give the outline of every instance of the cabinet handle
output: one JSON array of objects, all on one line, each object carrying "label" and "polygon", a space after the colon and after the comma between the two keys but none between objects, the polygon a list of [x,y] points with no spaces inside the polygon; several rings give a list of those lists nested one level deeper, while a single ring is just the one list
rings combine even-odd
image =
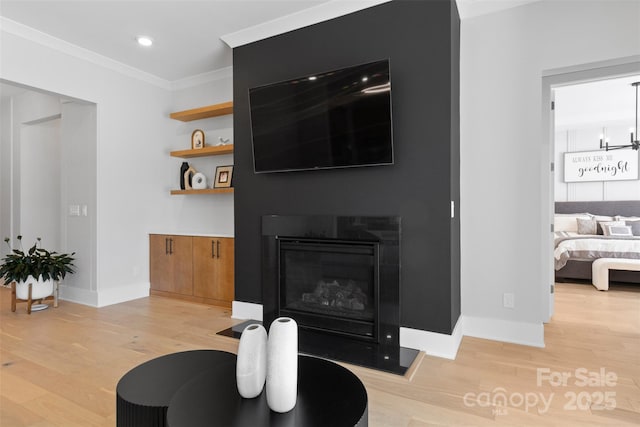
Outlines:
[{"label": "cabinet handle", "polygon": [[172,255],[173,253],[173,240],[171,237],[169,240],[169,254]]},{"label": "cabinet handle", "polygon": [[211,243],[211,257],[214,258],[215,258],[215,247],[214,240],[212,240]]},{"label": "cabinet handle", "polygon": [[220,258],[220,242],[221,241],[217,240],[217,258]]},{"label": "cabinet handle", "polygon": [[166,238],[165,239],[165,255],[168,255],[169,252],[168,247],[168,240],[170,239]]}]

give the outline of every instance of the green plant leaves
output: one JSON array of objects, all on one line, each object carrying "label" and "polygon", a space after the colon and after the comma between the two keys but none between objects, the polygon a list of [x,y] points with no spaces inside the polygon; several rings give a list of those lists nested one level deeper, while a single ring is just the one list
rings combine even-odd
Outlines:
[{"label": "green plant leaves", "polygon": [[[21,250],[17,249],[13,249],[11,253],[4,257],[0,266],[0,277],[9,283],[13,281],[19,282],[27,279],[30,275],[36,278],[42,275],[43,280],[47,280],[52,279],[57,281],[65,278],[67,274],[75,273],[73,264],[75,252],[68,254],[60,254],[54,251],[51,252],[45,249],[36,247],[41,240],[39,237],[36,244],[28,250],[26,254]],[[22,236],[17,236],[17,240],[21,241]],[[9,239],[7,237],[4,241],[8,243]]]}]

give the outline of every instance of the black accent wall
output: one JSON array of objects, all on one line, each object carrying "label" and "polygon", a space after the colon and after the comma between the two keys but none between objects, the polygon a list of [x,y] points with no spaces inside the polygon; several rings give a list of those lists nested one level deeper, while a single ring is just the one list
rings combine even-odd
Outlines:
[{"label": "black accent wall", "polygon": [[[235,300],[262,303],[261,266],[261,215],[311,215],[402,216],[400,253],[401,265],[400,301],[401,326],[450,334],[460,314],[459,140],[459,19],[454,0],[395,0],[362,11],[236,48],[233,52],[234,86]],[[262,174],[253,173],[248,88],[373,61],[389,57],[391,69],[393,132],[395,164],[388,166]],[[456,219],[450,219],[450,203],[453,199],[456,206]]]}]

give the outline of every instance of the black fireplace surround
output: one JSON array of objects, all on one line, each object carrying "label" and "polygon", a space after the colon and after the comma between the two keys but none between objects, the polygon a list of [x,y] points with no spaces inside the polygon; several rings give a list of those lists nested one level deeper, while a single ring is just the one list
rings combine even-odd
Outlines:
[{"label": "black fireplace surround", "polygon": [[299,348],[301,352],[362,365],[397,373],[404,373],[414,358],[413,350],[401,349],[399,344],[400,228],[400,217],[338,216],[293,216],[269,215],[262,217],[262,260],[263,322],[267,329],[273,320],[280,316],[292,317],[299,325]]}]

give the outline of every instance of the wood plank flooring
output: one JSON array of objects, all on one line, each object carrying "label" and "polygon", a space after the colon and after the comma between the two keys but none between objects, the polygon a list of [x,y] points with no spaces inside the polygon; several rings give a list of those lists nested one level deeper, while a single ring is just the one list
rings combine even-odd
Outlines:
[{"label": "wood plank flooring", "polygon": [[[599,426],[640,425],[640,287],[613,287],[609,292],[600,292],[591,286],[572,284],[557,284],[556,313],[545,329],[546,348],[536,348],[464,337],[456,361],[427,356],[422,357],[409,376],[403,377],[347,365],[365,383],[369,399],[369,426],[420,427],[440,425],[484,426],[488,425]],[[59,307],[27,315],[25,306],[20,304],[16,313],[10,312],[10,290],[1,288],[0,296],[0,427],[35,426],[115,426],[115,388],[121,376],[136,365],[164,354],[192,349],[217,349],[236,352],[238,341],[215,334],[239,321],[230,319],[230,310],[154,296],[98,309],[62,301]]]}]

